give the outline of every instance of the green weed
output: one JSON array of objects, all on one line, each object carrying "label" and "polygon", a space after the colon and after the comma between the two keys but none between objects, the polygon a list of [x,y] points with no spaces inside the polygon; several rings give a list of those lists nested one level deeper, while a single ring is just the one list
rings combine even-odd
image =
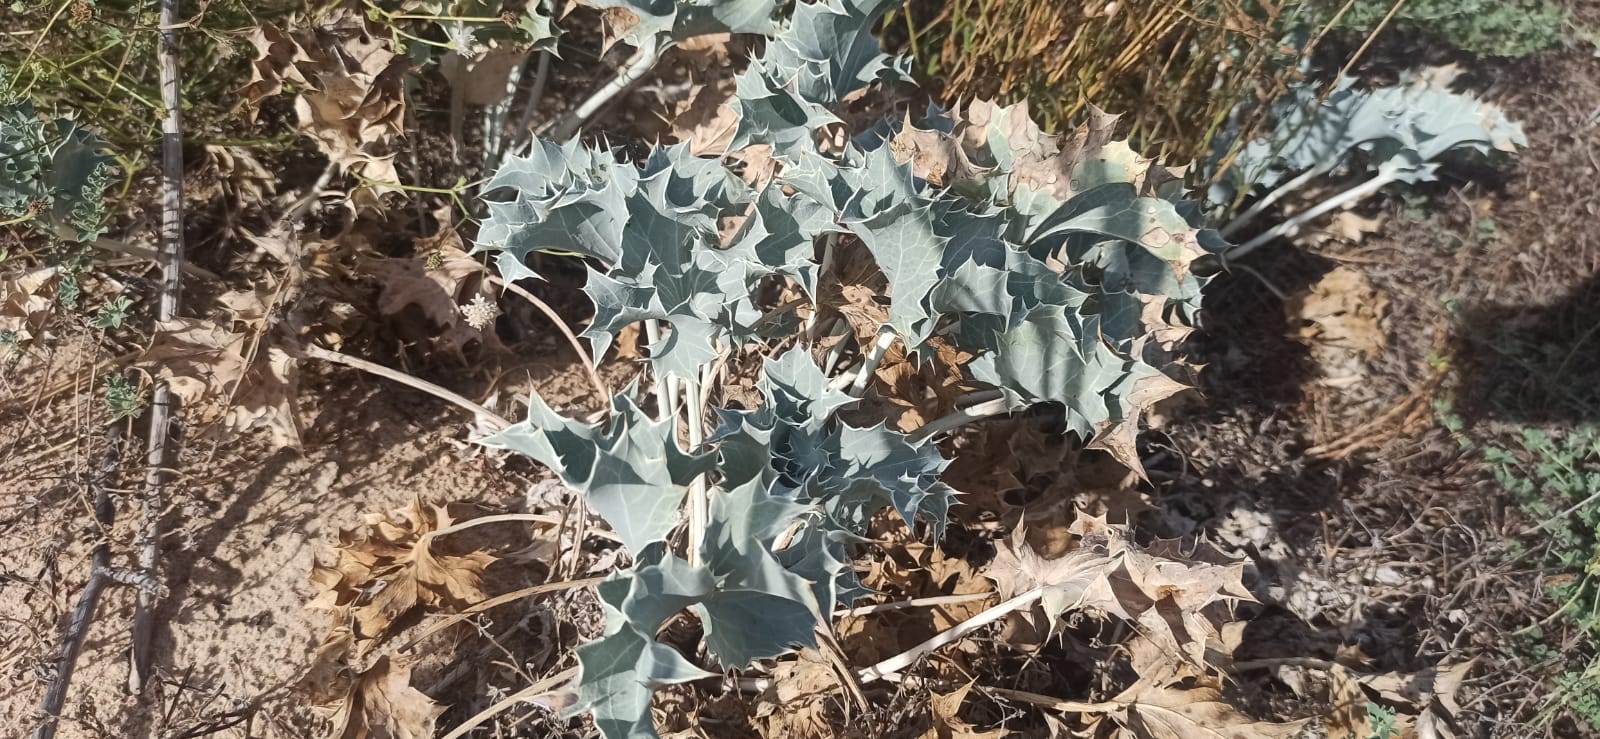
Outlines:
[{"label": "green weed", "polygon": [[106,410],[112,421],[138,417],[145,409],[145,400],[137,384],[121,374],[113,374],[107,377],[104,385]]},{"label": "green weed", "polygon": [[[1461,50],[1488,56],[1513,57],[1527,55],[1562,44],[1566,14],[1556,2],[1545,0],[1408,0],[1395,13],[1392,24],[1410,26],[1435,36]],[[1356,0],[1340,19],[1339,26],[1362,32],[1370,32],[1388,15],[1395,4],[1392,0]],[[1345,4],[1342,0],[1321,0],[1319,11],[1330,19]]]},{"label": "green weed", "polygon": [[[1600,573],[1600,428],[1585,426],[1557,435],[1534,429],[1524,429],[1515,448],[1492,446],[1485,449],[1484,458],[1494,476],[1536,528],[1541,546],[1536,553],[1566,582],[1550,586],[1549,593],[1560,606],[1560,612],[1586,633],[1590,646],[1600,640],[1600,589],[1595,582]],[[1557,679],[1557,693],[1544,715],[1561,706],[1600,730],[1600,662],[1592,661],[1586,669],[1566,672]],[[1565,661],[1570,665],[1573,656],[1565,655]],[[1546,648],[1540,654],[1551,654]]]}]

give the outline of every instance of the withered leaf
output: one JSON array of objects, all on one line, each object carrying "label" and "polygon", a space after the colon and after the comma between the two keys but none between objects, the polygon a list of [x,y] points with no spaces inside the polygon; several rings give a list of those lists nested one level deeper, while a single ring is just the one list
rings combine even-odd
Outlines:
[{"label": "withered leaf", "polygon": [[480,550],[461,556],[436,554],[431,550],[436,532],[449,527],[453,522],[444,507],[422,503],[419,497],[403,508],[381,515],[369,515],[364,529],[343,532],[333,567],[314,566],[312,581],[324,589],[307,607],[334,610],[348,607],[357,629],[356,639],[371,639],[384,635],[395,622],[421,606],[462,609],[484,599],[480,581],[483,571],[495,558]]}]

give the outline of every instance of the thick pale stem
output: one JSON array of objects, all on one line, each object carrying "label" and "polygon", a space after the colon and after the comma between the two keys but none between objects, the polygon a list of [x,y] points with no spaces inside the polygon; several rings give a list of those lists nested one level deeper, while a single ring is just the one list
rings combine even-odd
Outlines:
[{"label": "thick pale stem", "polygon": [[[658,401],[658,418],[670,418],[676,414],[677,406],[676,388],[666,375],[652,365],[652,373],[654,380],[654,391]],[[660,322],[655,319],[649,319],[644,322],[645,326],[646,337],[652,351],[656,351],[661,346],[662,336]]]},{"label": "thick pale stem", "polygon": [[1013,612],[1029,607],[1043,596],[1043,588],[1036,588],[1013,597],[970,618],[896,656],[882,661],[858,673],[861,682],[865,683],[885,678],[914,664],[921,658],[939,648],[958,641],[971,633],[1000,619]]},{"label": "thick pale stem", "polygon": [[[708,491],[704,475],[698,475],[691,483],[689,489],[689,563],[696,567],[701,561],[709,515],[709,502]],[[696,453],[704,442],[702,405],[698,402],[700,395],[696,380],[686,378],[683,383],[687,409],[687,439],[690,453]]]},{"label": "thick pale stem", "polygon": [[1285,196],[1297,190],[1312,180],[1325,174],[1333,169],[1334,164],[1330,163],[1315,167],[1284,183],[1261,198],[1242,214],[1233,219],[1221,229],[1220,233],[1225,237],[1230,237],[1252,221],[1259,214]]},{"label": "thick pale stem", "polygon": [[922,441],[980,420],[1006,414],[1011,410],[1011,406],[1004,397],[985,401],[963,408],[934,420],[916,430],[910,435],[913,441]]},{"label": "thick pale stem", "polygon": [[364,360],[314,346],[307,346],[301,351],[305,357],[341,364],[392,380],[429,394],[472,412],[496,431],[510,426],[509,421],[478,404],[442,387],[398,371]]},{"label": "thick pale stem", "polygon": [[853,395],[858,395],[863,392],[874,374],[881,364],[888,350],[893,344],[897,337],[894,333],[886,331],[879,336],[865,359],[859,372],[851,384],[849,392]]},{"label": "thick pale stem", "polygon": [[1330,211],[1361,201],[1395,180],[1392,174],[1382,173],[1363,183],[1349,189],[1290,219],[1244,243],[1231,249],[1224,254],[1227,261],[1237,259],[1278,238],[1296,233],[1302,225]]},{"label": "thick pale stem", "polygon": [[506,158],[511,152],[520,150],[530,141],[532,134],[532,120],[542,102],[551,64],[551,54],[546,51],[539,52],[535,80],[525,107],[515,128],[515,136],[511,146],[506,148],[497,159],[496,169],[503,164]]},{"label": "thick pale stem", "polygon": [[566,141],[576,135],[580,127],[601,109],[610,100],[636,83],[656,64],[662,50],[660,43],[641,49],[630,64],[604,87],[597,91],[582,103],[557,126],[554,138],[558,141]]}]

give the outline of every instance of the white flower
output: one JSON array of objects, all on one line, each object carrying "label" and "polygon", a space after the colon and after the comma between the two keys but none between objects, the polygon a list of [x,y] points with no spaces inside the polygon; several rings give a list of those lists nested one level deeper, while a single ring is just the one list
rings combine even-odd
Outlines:
[{"label": "white flower", "polygon": [[480,331],[489,326],[499,314],[498,306],[486,298],[482,293],[477,293],[470,303],[458,307],[467,323],[475,329]]}]

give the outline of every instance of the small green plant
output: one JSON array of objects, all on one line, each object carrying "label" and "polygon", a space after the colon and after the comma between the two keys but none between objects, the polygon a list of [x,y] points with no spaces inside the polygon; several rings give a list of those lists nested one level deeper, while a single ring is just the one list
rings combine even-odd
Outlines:
[{"label": "small green plant", "polygon": [[1368,721],[1372,731],[1367,739],[1392,739],[1402,735],[1396,726],[1397,716],[1395,710],[1370,701],[1367,704]]},{"label": "small green plant", "polygon": [[94,317],[93,322],[94,327],[103,329],[108,328],[120,328],[126,320],[133,301],[125,296],[119,296],[101,305]]},{"label": "small green plant", "polygon": [[[1488,56],[1517,57],[1556,47],[1562,43],[1566,14],[1557,3],[1545,0],[1410,0],[1401,4],[1390,23],[1418,29],[1465,51]],[[1396,5],[1392,0],[1356,0],[1339,20],[1338,26],[1361,32],[1369,32],[1377,27]],[[1341,0],[1323,0],[1319,12],[1329,19],[1345,4]]]},{"label": "small green plant", "polygon": [[[1497,481],[1506,489],[1540,534],[1547,536],[1542,552],[1559,580],[1548,589],[1563,614],[1587,634],[1590,650],[1600,634],[1600,589],[1595,582],[1600,573],[1600,429],[1587,425],[1556,436],[1537,429],[1524,429],[1517,448],[1489,447],[1483,455]],[[1600,663],[1592,661],[1586,669],[1568,671],[1557,679],[1558,690],[1543,715],[1561,706],[1600,730]],[[1561,656],[1566,665],[1575,662],[1571,654]],[[1529,652],[1548,656],[1548,648]]]},{"label": "small green plant", "polygon": [[145,402],[138,385],[124,375],[112,374],[105,381],[105,400],[107,412],[113,422],[139,416],[144,410]]}]

